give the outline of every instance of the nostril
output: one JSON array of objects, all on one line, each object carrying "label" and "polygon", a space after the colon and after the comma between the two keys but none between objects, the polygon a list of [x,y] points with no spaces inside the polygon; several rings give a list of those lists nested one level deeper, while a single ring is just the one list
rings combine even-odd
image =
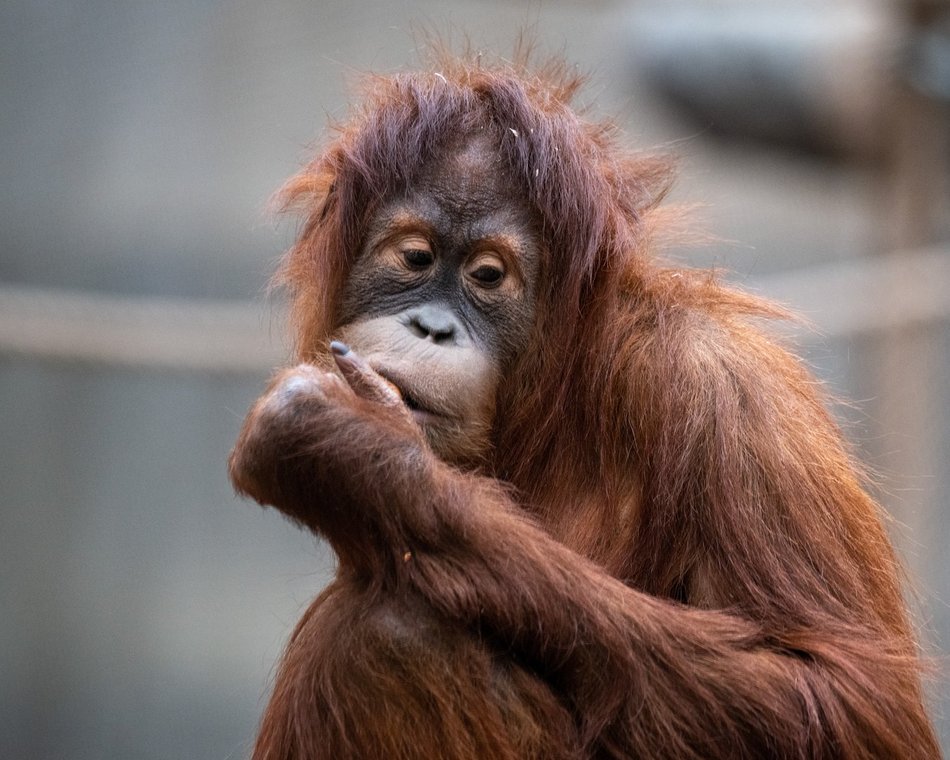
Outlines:
[{"label": "nostril", "polygon": [[453,326],[449,325],[428,325],[428,335],[436,344],[452,342],[454,340],[455,330]]},{"label": "nostril", "polygon": [[444,325],[442,326],[435,326],[431,327],[429,334],[436,342],[452,339],[455,333],[454,327],[450,325]]},{"label": "nostril", "polygon": [[409,330],[418,338],[425,338],[429,336],[429,332],[417,317],[412,317],[409,321],[408,326]]},{"label": "nostril", "polygon": [[424,339],[430,338],[436,343],[442,343],[454,341],[457,331],[455,319],[452,315],[442,310],[429,307],[424,307],[409,316],[407,325],[410,331],[417,337]]}]

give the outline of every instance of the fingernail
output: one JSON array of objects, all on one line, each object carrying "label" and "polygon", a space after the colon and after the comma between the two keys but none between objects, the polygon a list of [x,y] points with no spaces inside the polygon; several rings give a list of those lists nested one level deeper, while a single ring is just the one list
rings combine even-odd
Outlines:
[{"label": "fingernail", "polygon": [[330,344],[330,348],[333,353],[339,356],[344,356],[350,352],[349,346],[342,342],[334,340]]}]

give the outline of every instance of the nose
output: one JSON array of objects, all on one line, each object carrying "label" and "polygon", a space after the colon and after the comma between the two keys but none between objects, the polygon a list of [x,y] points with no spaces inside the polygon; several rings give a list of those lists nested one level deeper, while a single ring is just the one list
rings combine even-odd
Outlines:
[{"label": "nose", "polygon": [[431,339],[434,343],[447,346],[458,344],[463,333],[462,327],[455,315],[448,308],[441,306],[429,304],[411,310],[408,314],[408,328],[413,334],[422,339]]}]

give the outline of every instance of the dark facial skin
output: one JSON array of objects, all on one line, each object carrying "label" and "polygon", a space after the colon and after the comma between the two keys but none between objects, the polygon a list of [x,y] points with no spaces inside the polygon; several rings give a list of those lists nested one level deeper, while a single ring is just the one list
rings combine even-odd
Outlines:
[{"label": "dark facial skin", "polygon": [[437,454],[448,462],[476,462],[488,446],[499,378],[525,347],[533,324],[539,269],[538,241],[529,208],[515,193],[515,186],[487,139],[475,138],[452,150],[421,173],[408,192],[383,205],[370,222],[365,242],[348,280],[342,301],[339,337],[365,359],[371,367],[397,387]]}]

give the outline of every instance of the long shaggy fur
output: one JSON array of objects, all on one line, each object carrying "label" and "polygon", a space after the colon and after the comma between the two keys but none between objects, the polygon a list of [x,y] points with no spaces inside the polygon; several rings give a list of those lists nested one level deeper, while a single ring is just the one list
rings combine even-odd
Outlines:
[{"label": "long shaggy fur", "polygon": [[[336,301],[375,207],[411,183],[416,172],[461,134],[486,133],[495,141],[541,221],[543,283],[533,344],[501,387],[490,461],[480,473],[463,473],[431,460],[420,474],[393,436],[382,477],[379,453],[388,428],[329,428],[325,449],[303,448],[318,463],[344,445],[359,484],[362,521],[341,527],[326,517],[309,518],[315,485],[277,505],[342,547],[340,579],[310,608],[288,646],[255,751],[256,758],[386,757],[936,758],[940,755],[921,701],[917,649],[901,597],[895,560],[878,512],[812,378],[796,359],[761,331],[762,321],[783,314],[767,302],[730,290],[709,274],[667,267],[650,257],[650,242],[663,217],[657,206],[671,181],[668,158],[633,154],[619,145],[616,129],[571,110],[580,79],[559,63],[540,68],[443,58],[429,72],[370,78],[360,106],[317,159],[285,187],[284,202],[306,214],[301,236],[280,274],[292,291],[300,359],[317,360],[337,324]],[[367,555],[389,557],[370,567]]]}]

